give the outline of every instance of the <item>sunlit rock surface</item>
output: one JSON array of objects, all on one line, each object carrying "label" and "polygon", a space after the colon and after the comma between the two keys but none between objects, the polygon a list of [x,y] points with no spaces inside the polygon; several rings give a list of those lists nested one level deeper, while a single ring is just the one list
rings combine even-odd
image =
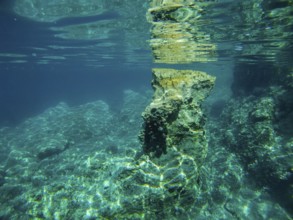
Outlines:
[{"label": "sunlit rock surface", "polygon": [[[163,154],[167,154],[167,151],[177,147],[184,152],[193,155],[206,155],[206,145],[204,139],[204,118],[203,113],[200,107],[202,102],[208,95],[214,84],[214,78],[202,72],[187,70],[163,69],[153,69],[153,78],[152,85],[155,91],[151,104],[148,106],[143,114],[144,122],[144,129],[141,135],[144,151],[154,156],[159,157]],[[196,147],[199,152],[194,152],[190,146],[190,149],[183,150],[185,144],[186,145],[194,145],[199,145]],[[182,147],[178,147],[182,144]]]}]

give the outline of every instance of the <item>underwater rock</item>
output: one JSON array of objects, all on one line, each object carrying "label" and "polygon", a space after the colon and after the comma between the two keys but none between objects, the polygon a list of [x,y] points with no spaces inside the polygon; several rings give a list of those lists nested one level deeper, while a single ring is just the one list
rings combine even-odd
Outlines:
[{"label": "underwater rock", "polygon": [[290,164],[289,154],[288,156],[284,155],[284,147],[278,134],[275,129],[274,122],[274,114],[276,107],[273,99],[269,97],[254,98],[250,97],[242,100],[230,100],[229,104],[222,115],[223,121],[221,126],[226,129],[224,131],[223,141],[229,148],[239,156],[247,170],[251,173],[257,182],[261,183],[261,185],[268,185],[286,178],[289,174]]},{"label": "underwater rock", "polygon": [[248,173],[254,184],[261,188],[266,188],[278,203],[289,212],[293,213],[292,206],[292,163],[293,159],[292,155],[292,140],[293,128],[292,124],[293,118],[292,110],[293,106],[292,68],[276,63],[269,62],[265,60],[261,60],[256,63],[246,63],[239,60],[234,69],[234,75],[232,87],[233,95],[224,108],[218,120],[213,120],[211,123],[215,130],[212,136],[216,137],[219,131],[222,135],[218,139],[214,145],[223,145],[229,151],[238,157],[244,170]]},{"label": "underwater rock", "polygon": [[52,156],[57,155],[65,150],[69,148],[70,144],[69,142],[64,143],[54,140],[50,140],[43,144],[45,145],[37,149],[37,158],[41,160]]},{"label": "underwater rock", "polygon": [[275,200],[289,212],[293,213],[292,208],[292,145],[292,126],[288,127],[285,133],[282,128],[284,121],[292,121],[292,114],[286,114],[279,116],[282,107],[279,100],[284,98],[284,94],[286,94],[286,103],[289,103],[292,96],[292,91],[282,92],[284,88],[282,86],[278,89],[272,87],[264,88],[260,88],[263,97],[255,96],[238,97],[229,101],[225,108],[221,117],[221,121],[218,126],[224,134],[220,143],[226,146],[229,150],[237,155],[241,162],[243,167],[250,175],[256,185],[260,188],[266,188]]},{"label": "underwater rock", "polygon": [[[144,124],[140,137],[143,147],[144,154],[138,159],[137,164],[126,177],[121,179],[122,185],[131,186],[137,189],[132,193],[134,196],[136,191],[144,194],[143,210],[150,210],[145,212],[146,219],[155,218],[167,219],[169,217],[173,216],[176,210],[187,210],[192,207],[198,193],[200,193],[199,187],[197,182],[199,177],[198,173],[207,152],[207,143],[204,130],[204,125],[205,121],[203,113],[200,107],[201,103],[208,95],[214,84],[215,78],[208,75],[202,72],[189,70],[161,69],[153,69],[153,79],[152,84],[155,91],[152,102],[145,110],[143,114]],[[187,218],[190,213],[184,212],[180,217]]]},{"label": "underwater rock", "polygon": [[267,62],[259,62],[257,65],[253,64],[247,64],[239,62],[235,67],[234,72],[234,81],[232,86],[234,97],[226,106],[221,117],[221,123],[220,127],[224,128],[223,142],[227,145],[230,150],[237,154],[243,163],[245,168],[254,178],[257,183],[263,186],[270,186],[282,183],[286,185],[293,173],[290,170],[292,166],[292,150],[286,147],[291,142],[293,129],[292,122],[293,116],[292,112],[293,94],[293,90],[290,85],[292,82],[292,69],[285,66],[281,66]]},{"label": "underwater rock", "polygon": [[[213,86],[215,78],[199,71],[167,69],[153,69],[153,78],[152,85],[155,91],[151,104],[148,106],[143,114],[144,122],[144,129],[142,132],[140,137],[143,144],[143,151],[153,157],[159,157],[163,154],[167,154],[167,148],[170,149],[185,141],[201,145],[201,138],[204,143],[204,130],[203,126],[205,121],[203,113],[200,107],[201,103],[208,95]],[[193,155],[198,155],[198,152],[188,149],[189,153]],[[201,155],[202,153],[206,150],[201,150]]]}]

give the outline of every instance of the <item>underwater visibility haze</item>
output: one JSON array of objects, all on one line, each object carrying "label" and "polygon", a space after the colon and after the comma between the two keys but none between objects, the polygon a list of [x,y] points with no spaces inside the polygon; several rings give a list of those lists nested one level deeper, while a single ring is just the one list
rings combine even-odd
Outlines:
[{"label": "underwater visibility haze", "polygon": [[293,219],[293,0],[75,0],[5,0],[0,3],[0,219],[103,219],[210,220],[228,219],[243,220],[288,220]]}]

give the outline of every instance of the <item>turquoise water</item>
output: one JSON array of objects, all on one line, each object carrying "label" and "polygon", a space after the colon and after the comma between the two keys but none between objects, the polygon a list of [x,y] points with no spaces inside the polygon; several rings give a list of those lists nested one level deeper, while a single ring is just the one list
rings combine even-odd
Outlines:
[{"label": "turquoise water", "polygon": [[[0,41],[0,125],[0,219],[216,219],[292,219],[292,212],[293,86],[292,48],[293,22],[293,4],[292,0],[202,1],[184,1],[185,5],[166,10],[164,15],[160,10],[151,11],[152,2],[139,0],[131,1],[111,0],[89,1],[81,0],[75,1],[15,0],[0,2]],[[142,114],[153,98],[152,72],[153,67],[158,68],[189,69],[203,71],[217,78],[210,95],[200,107],[205,117],[204,135],[208,143],[208,149],[203,163],[199,167],[188,164],[197,175],[194,186],[195,201],[186,199],[184,184],[194,181],[179,174],[175,184],[184,183],[176,195],[173,189],[167,188],[163,180],[167,172],[162,171],[166,154],[160,158],[163,162],[159,165],[144,159],[141,142],[138,137],[143,127]],[[168,38],[154,32],[158,22],[187,25],[186,32],[179,30],[167,36],[184,35],[183,50],[167,49],[156,46],[157,40],[168,42]],[[174,160],[173,173],[186,163]],[[156,1],[159,5],[163,3],[173,1]],[[186,154],[192,158],[196,160],[196,155]]]}]

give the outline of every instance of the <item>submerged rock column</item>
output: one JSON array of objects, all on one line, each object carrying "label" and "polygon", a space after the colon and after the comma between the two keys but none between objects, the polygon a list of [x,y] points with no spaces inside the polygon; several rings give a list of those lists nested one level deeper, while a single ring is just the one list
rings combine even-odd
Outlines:
[{"label": "submerged rock column", "polygon": [[[142,130],[139,137],[142,144],[142,154],[137,159],[136,167],[130,167],[130,171],[123,178],[121,186],[125,193],[129,195],[129,184],[133,191],[132,200],[137,198],[136,202],[141,208],[133,216],[141,212],[140,219],[194,219],[194,204],[200,192],[200,182],[199,171],[207,152],[207,142],[204,129],[205,117],[201,108],[201,103],[208,95],[214,84],[215,78],[201,71],[160,68],[152,69],[153,77],[152,84],[154,91],[152,102],[146,108],[142,115],[144,122]],[[190,0],[154,0],[149,3],[151,7],[148,11],[147,18],[152,24],[150,44],[153,52],[155,63],[174,64],[185,64],[195,62],[205,62],[215,60],[215,45],[208,42],[210,36],[198,30],[200,26],[196,24],[203,14],[204,7],[208,5]],[[128,207],[132,207],[136,204],[130,202]],[[141,196],[136,196],[139,191]]]},{"label": "submerged rock column", "polygon": [[153,78],[152,85],[155,91],[153,96],[153,100],[143,113],[144,125],[140,137],[145,155],[140,158],[139,163],[139,169],[143,173],[144,179],[142,184],[147,191],[145,196],[146,201],[153,200],[152,204],[145,202],[145,209],[150,211],[149,217],[153,217],[154,213],[160,213],[161,217],[164,219],[175,215],[176,210],[180,213],[176,214],[183,218],[187,218],[189,214],[188,210],[192,208],[199,192],[199,169],[207,152],[207,143],[204,130],[205,118],[201,108],[201,103],[208,95],[214,84],[215,78],[199,71],[167,69],[153,69]]},{"label": "submerged rock column", "polygon": [[137,184],[141,189],[144,195],[144,210],[149,210],[147,218],[154,218],[159,215],[161,219],[167,219],[176,216],[187,219],[200,191],[199,186],[199,169],[207,153],[207,143],[204,130],[205,118],[201,108],[201,103],[208,95],[214,84],[215,78],[199,71],[167,69],[153,69],[153,79],[152,84],[155,91],[153,96],[153,100],[143,113],[144,125],[140,135],[144,154],[138,161],[138,171],[133,175],[132,183]]},{"label": "submerged rock column", "polygon": [[[152,158],[159,157],[163,154],[167,154],[167,151],[175,150],[185,154],[196,155],[203,158],[206,153],[206,145],[204,129],[205,119],[202,111],[200,107],[201,102],[207,97],[213,86],[215,78],[199,71],[167,69],[153,69],[153,80],[152,84],[155,91],[152,101],[143,114],[144,124],[144,128],[140,136],[143,144],[143,151]],[[201,159],[197,158],[197,161],[201,161]],[[193,147],[188,145],[194,145]]]}]

